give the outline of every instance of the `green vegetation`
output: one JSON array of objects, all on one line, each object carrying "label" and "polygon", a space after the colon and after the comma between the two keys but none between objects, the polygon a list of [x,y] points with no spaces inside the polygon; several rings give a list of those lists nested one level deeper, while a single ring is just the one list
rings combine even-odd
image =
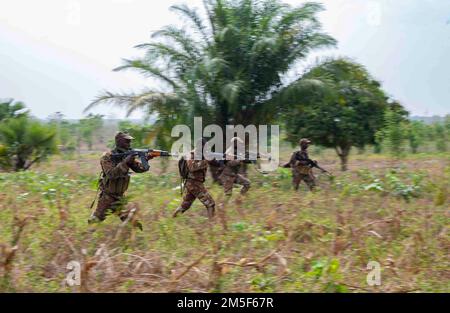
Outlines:
[{"label": "green vegetation", "polygon": [[25,109],[25,105],[21,102],[16,102],[12,99],[2,100],[0,98],[0,121],[10,118],[25,116],[29,113],[23,109]]},{"label": "green vegetation", "polygon": [[55,138],[56,133],[53,127],[41,123],[26,116],[11,118],[5,120],[0,123],[0,167],[6,169],[11,169],[15,171],[25,170],[29,168],[34,164],[40,162],[50,155],[57,151],[56,147]]},{"label": "green vegetation", "polygon": [[[386,156],[363,153],[352,156],[352,165],[347,172],[338,175],[331,181],[319,174],[319,190],[314,193],[307,192],[304,185],[297,194],[291,191],[289,170],[283,169],[264,176],[250,169],[249,174],[253,184],[248,196],[238,201],[236,190],[224,218],[220,213],[210,229],[204,207],[198,202],[183,216],[174,220],[170,213],[180,204],[179,183],[174,160],[168,174],[161,174],[159,162],[154,160],[150,173],[132,176],[129,199],[138,204],[144,225],[144,232],[121,227],[119,219],[113,216],[94,228],[88,226],[89,206],[95,195],[99,155],[87,155],[76,161],[64,161],[58,156],[30,171],[0,175],[0,259],[3,263],[0,273],[3,280],[2,291],[46,292],[92,291],[141,292],[193,291],[240,292],[354,292],[379,291],[392,292],[423,291],[449,292],[447,281],[443,279],[448,271],[448,217],[450,167],[448,157],[430,154],[405,155],[405,163],[394,163]],[[83,282],[81,286],[71,287],[64,283],[67,263],[73,260],[81,262]],[[382,270],[382,285],[370,287],[366,283],[368,261],[380,262]],[[332,150],[322,152],[321,163],[331,171],[340,165],[334,161]],[[212,194],[218,203],[223,199],[221,187],[212,185]],[[222,230],[225,222],[229,231]],[[427,166],[421,166],[426,159]]]},{"label": "green vegetation", "polygon": [[334,39],[323,33],[316,14],[324,8],[318,3],[307,3],[294,7],[284,4],[277,0],[252,1],[248,0],[210,0],[204,2],[207,16],[204,21],[196,11],[185,5],[172,6],[171,10],[178,14],[188,22],[185,28],[169,26],[153,33],[151,42],[136,46],[145,51],[145,57],[132,60],[125,60],[123,65],[115,70],[133,70],[160,81],[169,91],[164,93],[149,88],[138,94],[117,94],[108,92],[97,99],[88,108],[104,102],[124,106],[131,112],[142,107],[149,115],[157,114],[157,123],[165,126],[163,131],[169,131],[176,124],[192,125],[194,116],[202,116],[205,123],[214,123],[222,127],[228,124],[270,124],[278,114],[278,108],[284,105],[282,101],[275,102],[274,95],[284,92],[290,85],[282,83],[282,78],[299,61],[304,59],[310,51],[334,45]]},{"label": "green vegetation", "polygon": [[[344,172],[347,168],[348,157],[351,149],[354,145],[362,150],[366,145],[375,143],[375,133],[383,126],[383,112],[395,104],[388,103],[387,98],[380,87],[380,83],[373,79],[363,66],[346,59],[329,59],[313,67],[303,75],[299,81],[291,86],[289,91],[282,97],[289,107],[286,113],[286,126],[288,138],[292,143],[297,144],[299,135],[312,139],[314,143],[335,149],[341,161],[341,168]],[[294,95],[302,95],[301,100]]]},{"label": "green vegetation", "polygon": [[[146,89],[136,94],[119,94],[108,92],[98,97],[86,110],[104,102],[125,107],[130,113],[141,108],[155,122],[140,124],[122,121],[117,126],[135,137],[134,147],[150,146],[170,150],[172,127],[178,124],[192,125],[194,116],[202,116],[205,124],[228,124],[278,124],[282,125],[281,159],[287,161],[293,149],[287,146],[306,136],[313,140],[310,155],[320,161],[321,166],[337,174],[331,178],[318,173],[318,191],[308,193],[304,185],[299,192],[292,191],[290,169],[281,168],[264,175],[249,165],[248,172],[253,185],[246,197],[239,197],[236,189],[225,213],[221,206],[224,196],[220,186],[207,181],[218,211],[214,221],[209,222],[204,208],[198,200],[188,212],[175,219],[170,216],[181,200],[176,161],[151,159],[151,172],[132,176],[128,197],[137,209],[145,230],[141,233],[112,215],[102,223],[89,226],[90,206],[97,190],[100,154],[112,144],[112,131],[106,135],[103,116],[90,114],[77,122],[70,122],[58,111],[45,122],[34,119],[20,101],[0,100],[0,292],[169,292],[173,291],[196,292],[449,292],[449,249],[448,222],[450,167],[449,155],[450,115],[444,121],[430,124],[410,120],[402,105],[387,96],[380,84],[362,65],[345,58],[323,60],[290,80],[287,75],[314,50],[335,45],[335,40],[323,32],[317,16],[324,7],[314,2],[293,7],[276,0],[205,0],[206,19],[202,19],[196,11],[184,5],[172,6],[172,10],[185,19],[188,27],[167,26],[152,34],[152,42],[137,45],[146,52],[142,57],[125,61],[116,71],[132,69],[160,81],[162,89]],[[378,261],[382,269],[382,285],[373,287],[366,285],[367,263]],[[81,264],[81,286],[68,286],[65,279],[71,260]]]},{"label": "green vegetation", "polygon": [[88,145],[88,149],[92,151],[92,146],[94,138],[98,138],[103,141],[101,134],[95,133],[101,128],[103,124],[102,115],[96,115],[90,114],[85,118],[81,119],[77,125],[79,129],[78,134],[79,137],[78,142],[84,141]]}]

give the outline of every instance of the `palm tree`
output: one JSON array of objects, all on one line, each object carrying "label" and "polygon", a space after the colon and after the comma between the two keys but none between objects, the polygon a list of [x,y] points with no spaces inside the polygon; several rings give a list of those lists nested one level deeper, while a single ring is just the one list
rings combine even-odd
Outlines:
[{"label": "palm tree", "polygon": [[57,152],[55,137],[56,133],[54,128],[43,124],[26,116],[12,118],[0,122],[0,164],[2,168],[7,169],[11,168],[15,171],[26,170],[30,168],[33,164],[38,163],[43,160],[49,155]]},{"label": "palm tree", "polygon": [[24,116],[28,114],[28,110],[25,109],[25,107],[24,103],[19,101],[15,101],[12,99],[0,99],[0,121],[9,118]]},{"label": "palm tree", "polygon": [[136,94],[122,94],[107,92],[99,96],[87,107],[86,111],[101,103],[108,103],[125,107],[130,113],[137,109],[144,109],[147,114],[157,116],[158,131],[163,131],[167,127],[180,123],[191,125],[195,116],[202,116],[205,123],[215,123],[223,127],[228,124],[268,124],[275,119],[280,107],[285,104],[276,101],[274,96],[289,88],[289,83],[284,83],[283,79],[288,71],[294,67],[298,61],[304,59],[311,50],[335,45],[335,40],[321,31],[321,25],[317,18],[317,13],[323,9],[322,5],[315,3],[306,3],[294,8],[277,0],[204,0],[204,8],[207,18],[202,18],[196,10],[184,5],[170,6],[171,10],[179,14],[189,22],[190,27],[186,28],[167,26],[152,34],[152,41],[136,46],[146,52],[144,57],[125,61],[123,65],[114,70],[119,71],[131,69],[150,77],[156,78],[165,86],[165,93],[155,89],[148,89]]}]

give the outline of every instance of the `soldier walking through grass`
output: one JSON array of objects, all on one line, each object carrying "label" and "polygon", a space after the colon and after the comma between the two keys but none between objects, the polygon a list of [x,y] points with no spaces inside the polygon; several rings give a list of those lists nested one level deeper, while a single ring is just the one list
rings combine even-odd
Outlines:
[{"label": "soldier walking through grass", "polygon": [[283,167],[292,169],[292,183],[295,190],[299,190],[299,184],[303,180],[311,191],[316,187],[315,178],[313,174],[312,169],[309,165],[311,161],[309,157],[307,149],[312,142],[306,138],[302,138],[299,142],[300,150],[293,153],[289,162],[284,165]]},{"label": "soldier walking through grass", "polygon": [[209,161],[205,160],[203,154],[203,150],[207,140],[202,139],[201,143],[197,144],[196,149],[201,149],[202,160],[194,160],[196,150],[192,150],[189,160],[180,160],[179,166],[180,170],[180,174],[185,181],[183,200],[181,206],[177,208],[173,214],[173,218],[183,213],[189,209],[197,197],[207,209],[208,218],[213,219],[215,212],[215,202],[214,200],[206,188],[204,184],[208,167]]},{"label": "soldier walking through grass", "polygon": [[[121,159],[113,158],[112,155],[118,153],[123,153],[131,150],[131,142],[134,138],[123,132],[118,132],[115,137],[115,141],[116,147],[111,151],[105,152],[102,156],[100,162],[102,170],[101,179],[99,185],[100,194],[95,212],[90,217],[88,221],[89,224],[105,220],[106,216],[111,213],[117,214],[123,222],[128,218],[131,211],[133,209],[132,204],[128,204],[124,195],[129,186],[130,178],[130,169],[137,173],[142,173],[148,171],[148,168],[143,168],[142,164],[136,159],[136,155],[131,154]],[[142,230],[142,223],[135,219],[132,225]],[[147,159],[153,158],[148,154]]]}]

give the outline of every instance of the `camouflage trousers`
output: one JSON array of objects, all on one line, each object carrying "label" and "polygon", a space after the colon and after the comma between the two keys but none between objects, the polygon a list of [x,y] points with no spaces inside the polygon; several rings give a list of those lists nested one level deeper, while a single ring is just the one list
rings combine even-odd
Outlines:
[{"label": "camouflage trousers", "polygon": [[232,191],[234,184],[238,184],[243,186],[242,187],[240,191],[241,195],[245,194],[249,189],[251,184],[249,179],[244,176],[240,174],[235,174],[237,175],[221,175],[220,178],[226,196],[230,196],[232,195]]},{"label": "camouflage trousers", "polygon": [[215,166],[211,164],[210,163],[209,168],[211,175],[212,178],[215,183],[221,184],[220,178],[221,168],[219,166]]},{"label": "camouflage trousers", "polygon": [[105,220],[106,216],[110,214],[117,214],[122,221],[126,220],[130,211],[131,211],[131,207],[128,207],[126,198],[122,195],[113,195],[102,191],[99,196],[97,206],[94,215],[101,221]]},{"label": "camouflage trousers", "polygon": [[293,171],[293,175],[292,182],[294,189],[297,190],[299,189],[299,185],[301,181],[304,181],[308,187],[311,191],[316,187],[315,179],[312,173],[308,174],[303,174],[296,171]]},{"label": "camouflage trousers", "polygon": [[207,209],[209,214],[213,215],[215,208],[215,202],[211,195],[205,187],[203,182],[187,179],[185,187],[185,193],[183,197],[183,201],[181,205],[182,212],[187,211],[192,205],[194,201],[198,198]]}]

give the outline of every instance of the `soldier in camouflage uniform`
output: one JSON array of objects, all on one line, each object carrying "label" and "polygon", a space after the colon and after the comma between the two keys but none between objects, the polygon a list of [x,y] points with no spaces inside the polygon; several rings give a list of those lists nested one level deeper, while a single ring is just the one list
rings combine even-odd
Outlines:
[{"label": "soldier in camouflage uniform", "polygon": [[224,194],[228,197],[232,196],[232,191],[234,184],[242,185],[240,192],[241,195],[244,195],[249,189],[251,184],[249,179],[245,177],[242,171],[245,160],[235,160],[234,153],[236,150],[235,146],[238,142],[243,143],[241,139],[237,137],[233,137],[231,140],[232,145],[226,152],[226,159],[223,165],[221,174],[220,174],[219,178],[224,189]]},{"label": "soldier in camouflage uniform", "polygon": [[312,168],[308,164],[309,155],[307,150],[309,145],[313,142],[306,138],[302,138],[299,143],[301,149],[293,153],[289,162],[282,167],[290,167],[292,170],[293,179],[292,180],[293,186],[295,190],[298,190],[300,182],[304,181],[312,192],[316,185],[314,175],[313,177]]},{"label": "soldier in camouflage uniform", "polygon": [[[187,160],[187,165],[189,172],[188,176],[186,180],[185,188],[185,192],[183,197],[183,201],[180,207],[177,208],[173,214],[173,217],[183,213],[189,209],[197,197],[203,204],[206,207],[208,216],[211,220],[214,216],[215,212],[215,202],[214,200],[204,185],[206,174],[208,167],[209,161],[203,159],[201,160],[194,160],[195,150],[191,150],[191,158]],[[205,140],[202,140],[202,150],[205,144]]]},{"label": "soldier in camouflage uniform", "polygon": [[[122,153],[131,149],[131,140],[135,138],[123,132],[118,132],[115,137],[116,148],[111,151],[105,152],[102,156],[100,162],[102,170],[102,177],[99,186],[100,193],[96,209],[92,216],[88,219],[89,224],[105,220],[107,214],[112,213],[117,214],[122,221],[126,220],[131,210],[130,206],[126,207],[126,201],[124,194],[128,188],[130,179],[130,169],[137,173],[142,173],[149,170],[143,168],[141,163],[135,159],[136,155],[130,155],[121,160],[112,159],[111,155],[114,153]],[[135,220],[134,225],[142,230],[142,225],[139,221]],[[148,159],[152,158],[150,155]]]}]

